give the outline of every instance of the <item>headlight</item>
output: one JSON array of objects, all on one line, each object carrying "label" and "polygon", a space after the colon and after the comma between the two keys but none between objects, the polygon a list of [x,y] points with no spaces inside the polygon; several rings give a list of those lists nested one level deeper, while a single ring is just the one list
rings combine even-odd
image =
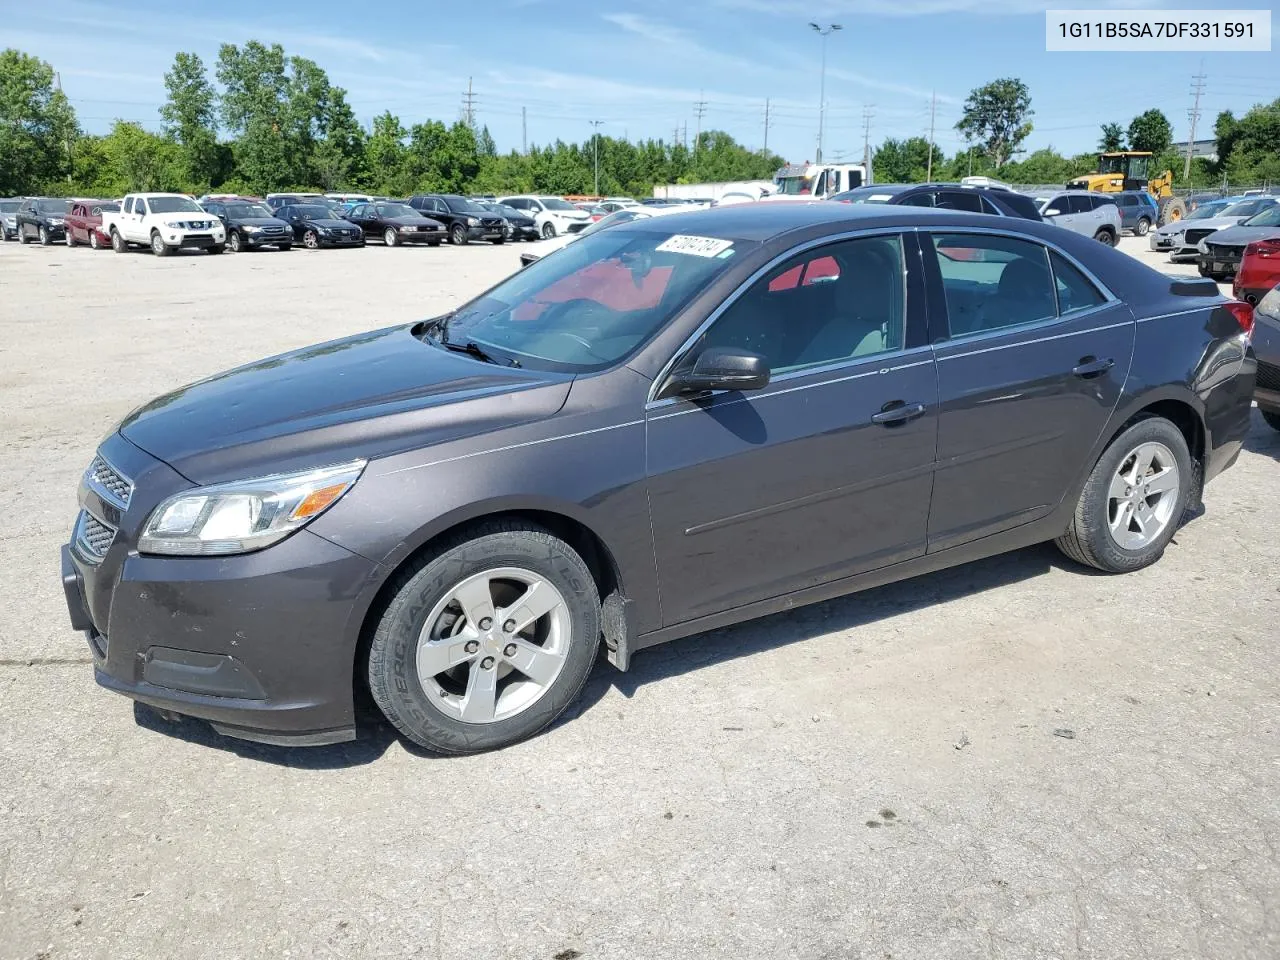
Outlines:
[{"label": "headlight", "polygon": [[53,226],[59,226],[64,224],[64,220],[62,218],[58,218],[50,218],[49,223]]},{"label": "headlight", "polygon": [[415,231],[415,227],[408,225],[399,227],[399,231],[402,233],[411,233]]},{"label": "headlight", "polygon": [[283,539],[325,511],[355,484],[367,462],[361,460],[326,468],[201,487],[170,497],[153,510],[138,542],[139,553],[170,555],[221,555],[236,554],[262,548]]},{"label": "headlight", "polygon": [[1205,240],[1201,240],[1197,245],[1196,249],[1200,253],[1207,255],[1209,251]]},{"label": "headlight", "polygon": [[466,224],[472,227],[479,226],[480,222],[478,218],[472,217],[466,217]]},{"label": "headlight", "polygon": [[258,226],[252,225],[245,225],[242,229],[247,233],[256,233],[260,232],[262,228]]}]

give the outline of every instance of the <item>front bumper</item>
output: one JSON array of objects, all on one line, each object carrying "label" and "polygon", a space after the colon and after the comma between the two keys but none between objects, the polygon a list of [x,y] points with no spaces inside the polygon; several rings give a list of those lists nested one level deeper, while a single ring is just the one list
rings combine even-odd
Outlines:
[{"label": "front bumper", "polygon": [[474,227],[467,227],[467,234],[468,240],[488,240],[505,239],[505,230],[501,227],[493,227],[481,225]]},{"label": "front bumper", "polygon": [[445,230],[437,228],[428,230],[416,230],[407,233],[402,231],[398,233],[400,243],[419,243],[440,244],[446,240],[447,234]]},{"label": "front bumper", "polygon": [[378,580],[378,565],[304,529],[263,551],[230,557],[155,557],[139,555],[133,545],[143,521],[162,497],[188,485],[167,466],[149,457],[117,434],[105,441],[101,453],[134,482],[133,502],[123,515],[90,489],[82,487],[81,502],[86,512],[118,529],[99,561],[87,555],[77,538],[62,548],[62,583],[73,628],[85,632],[94,662],[95,678],[101,686],[163,710],[208,720],[223,734],[271,743],[331,743],[355,738],[353,671],[359,627]]},{"label": "front bumper", "polygon": [[1217,275],[1234,275],[1238,269],[1243,255],[1243,250],[1229,251],[1211,252],[1207,254],[1197,252],[1197,260],[1200,270],[1207,273]]},{"label": "front bumper", "polygon": [[272,234],[259,234],[241,233],[242,240],[246,247],[255,248],[265,246],[278,246],[287,244],[292,245],[293,241],[292,233],[287,232]]},{"label": "front bumper", "polygon": [[321,246],[334,247],[350,247],[359,246],[364,243],[364,236],[359,233],[354,236],[346,236],[340,237],[332,235],[320,235],[318,239]]},{"label": "front bumper", "polygon": [[37,224],[37,230],[42,226],[51,240],[65,240],[66,232],[66,223],[53,225],[49,224]]},{"label": "front bumper", "polygon": [[195,231],[188,233],[166,232],[161,234],[165,243],[172,247],[183,249],[202,249],[207,248],[225,243],[225,232],[220,231]]}]

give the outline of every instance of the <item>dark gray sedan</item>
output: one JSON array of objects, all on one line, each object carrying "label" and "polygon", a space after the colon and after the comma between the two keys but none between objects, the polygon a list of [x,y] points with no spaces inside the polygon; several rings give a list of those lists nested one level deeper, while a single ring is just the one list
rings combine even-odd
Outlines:
[{"label": "dark gray sedan", "polygon": [[1280,237],[1280,204],[1272,205],[1237,225],[1213,232],[1203,239],[1197,247],[1199,253],[1198,268],[1201,275],[1221,282],[1235,274],[1240,265],[1245,247],[1256,241]]},{"label": "dark gray sedan", "polygon": [[61,563],[72,626],[86,633],[100,685],[163,709],[210,720],[221,733],[270,742],[326,744],[354,738],[361,689],[406,738],[454,754],[503,746],[540,731],[577,697],[602,643],[622,671],[640,648],[1050,539],[1081,564],[1119,574],[1156,562],[1205,484],[1235,461],[1248,428],[1255,374],[1248,305],[1224,299],[1208,280],[1168,278],[1107,247],[1038,222],[908,207],[826,204],[753,204],[639,220],[587,236],[437,319],[354,336],[242,367],[181,389],[137,409],[101,444],[80,486],[81,509]]}]

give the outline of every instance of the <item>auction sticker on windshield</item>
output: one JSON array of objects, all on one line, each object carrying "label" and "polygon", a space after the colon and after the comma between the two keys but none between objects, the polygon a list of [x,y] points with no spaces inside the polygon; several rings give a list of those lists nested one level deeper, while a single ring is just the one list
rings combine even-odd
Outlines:
[{"label": "auction sticker on windshield", "polygon": [[708,258],[714,258],[720,256],[733,245],[733,241],[721,239],[686,235],[673,235],[656,247],[656,251],[679,253]]}]

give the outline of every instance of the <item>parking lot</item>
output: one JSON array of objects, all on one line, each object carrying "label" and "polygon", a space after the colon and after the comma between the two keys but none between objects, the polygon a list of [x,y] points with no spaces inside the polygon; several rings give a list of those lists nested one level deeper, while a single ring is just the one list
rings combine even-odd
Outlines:
[{"label": "parking lot", "polygon": [[[421,755],[379,725],[356,743],[316,749],[275,748],[221,739],[195,720],[173,724],[95,686],[88,647],[69,627],[56,565],[75,513],[77,481],[103,435],[133,407],[170,388],[274,352],[437,313],[516,269],[521,245],[173,255],[127,254],[0,243],[0,394],[6,442],[0,485],[16,496],[0,521],[0,575],[6,583],[0,642],[0,959],[239,957],[648,958],[1275,958],[1280,948],[1280,662],[1274,653],[1280,609],[1280,437],[1257,416],[1239,463],[1207,488],[1204,513],[1187,523],[1159,564],[1123,578],[1092,574],[1046,545],[640,652],[627,675],[600,662],[579,705],[541,737],[492,754],[446,759]],[[1156,265],[1142,239],[1121,244]]]}]

